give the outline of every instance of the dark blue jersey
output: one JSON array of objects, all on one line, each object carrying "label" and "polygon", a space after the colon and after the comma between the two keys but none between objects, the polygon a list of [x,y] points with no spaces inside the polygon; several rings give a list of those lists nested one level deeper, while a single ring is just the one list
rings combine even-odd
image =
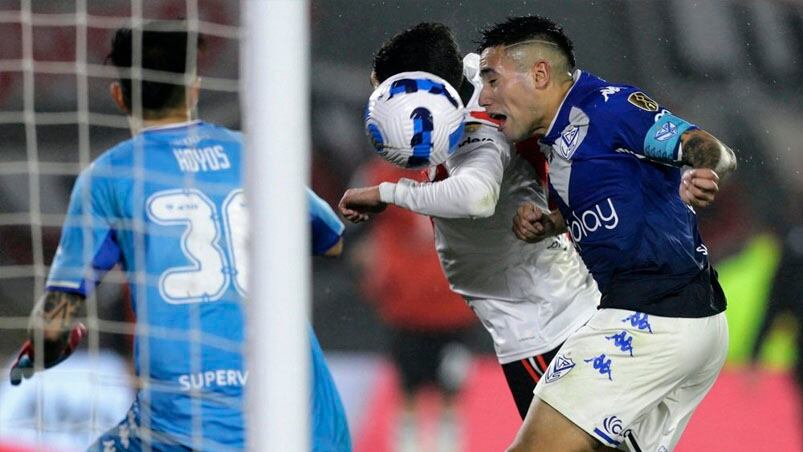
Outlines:
[{"label": "dark blue jersey", "polygon": [[631,86],[610,83],[590,74],[576,70],[572,86],[541,142],[550,162],[550,183],[551,195],[561,211],[574,242],[588,268],[596,280],[603,295],[601,308],[620,308],[667,316],[688,317],[703,317],[724,311],[725,301],[707,257],[707,251],[698,230],[695,212],[679,198],[682,151],[680,135],[697,127],[671,113],[638,89]]}]

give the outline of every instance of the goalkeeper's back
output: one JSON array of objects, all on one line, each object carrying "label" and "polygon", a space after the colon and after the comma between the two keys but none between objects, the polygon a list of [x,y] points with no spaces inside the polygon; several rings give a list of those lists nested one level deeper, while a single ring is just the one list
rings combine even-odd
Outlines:
[{"label": "goalkeeper's back", "polygon": [[[87,330],[80,324],[72,326],[80,306],[108,270],[120,263],[130,285],[137,321],[134,347],[136,371],[141,381],[137,397],[124,421],[101,437],[90,450],[241,450],[245,447],[243,413],[243,390],[249,375],[244,364],[244,305],[247,277],[247,209],[241,181],[243,144],[241,134],[216,125],[190,120],[200,87],[193,63],[187,60],[187,48],[195,45],[186,31],[170,31],[186,23],[155,23],[146,25],[141,34],[141,68],[178,74],[176,81],[142,81],[140,89],[133,86],[126,69],[110,87],[113,100],[128,117],[134,137],[108,150],[80,175],[74,186],[58,252],[51,267],[47,293],[31,318],[42,318],[53,334],[45,338],[45,367],[53,366],[68,356]],[[313,387],[311,404],[313,416],[313,442],[329,450],[351,450],[343,407],[314,336],[311,349]],[[314,254],[339,254],[343,226],[329,206],[307,189]],[[120,69],[132,68],[134,35],[130,29],[117,30],[108,59]],[[13,384],[33,374],[31,340],[26,342],[10,374]]]},{"label": "goalkeeper's back", "polygon": [[[203,46],[203,39],[186,31],[186,22],[146,23],[138,40],[130,28],[116,31],[108,60],[121,70],[119,80],[111,84],[111,95],[118,107],[128,115],[134,137],[110,149],[81,174],[74,187],[61,240],[48,281],[49,292],[73,292],[85,298],[106,272],[119,261],[129,282],[137,321],[134,348],[136,372],[142,383],[134,405],[121,425],[100,438],[98,448],[111,449],[141,442],[155,449],[189,448],[207,450],[241,449],[245,445],[243,421],[243,389],[248,376],[243,361],[244,322],[242,309],[247,274],[244,247],[247,222],[241,175],[242,136],[225,128],[189,119],[200,90],[194,61],[187,57],[190,48]],[[175,80],[143,80],[137,89],[125,69],[136,67],[175,75]],[[142,44],[141,52],[134,52],[135,43]]]},{"label": "goalkeeper's back", "polygon": [[[135,346],[136,371],[145,384],[139,393],[132,425],[167,433],[181,444],[214,450],[243,446],[242,396],[247,377],[241,350],[244,338],[243,301],[246,280],[244,247],[246,220],[241,175],[241,135],[217,126],[198,121],[145,129],[98,158],[76,182],[61,242],[48,283],[48,290],[74,290],[86,296],[107,269],[120,260],[129,280],[138,325]],[[84,226],[88,219],[92,224],[91,235]],[[96,273],[87,279],[86,270],[91,269]]]}]

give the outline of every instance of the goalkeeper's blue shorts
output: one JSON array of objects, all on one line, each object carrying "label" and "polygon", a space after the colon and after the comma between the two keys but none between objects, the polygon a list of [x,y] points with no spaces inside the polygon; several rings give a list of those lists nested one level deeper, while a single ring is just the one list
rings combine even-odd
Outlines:
[{"label": "goalkeeper's blue shorts", "polygon": [[147,451],[158,452],[178,452],[199,450],[228,452],[242,450],[242,447],[233,447],[217,443],[207,438],[203,438],[201,447],[191,447],[186,445],[194,443],[191,438],[187,438],[183,441],[179,441],[175,436],[168,433],[151,430],[146,431],[139,421],[139,404],[136,400],[129,410],[125,419],[102,435],[97,441],[88,448],[86,452],[143,452]]},{"label": "goalkeeper's blue shorts", "polygon": [[[310,375],[311,381],[311,444],[313,452],[351,452],[352,448],[345,411],[334,381],[316,337],[310,326],[310,338],[312,366]],[[223,444],[213,441],[209,437],[193,438],[186,435],[179,436],[165,432],[150,430],[146,431],[140,422],[139,401],[135,401],[124,420],[101,436],[88,450],[92,452],[122,451],[139,452],[144,450],[161,451],[180,451],[197,449],[221,452],[243,449],[243,445],[239,444],[235,446]],[[194,439],[200,440],[200,447],[187,446],[198,443]]]}]

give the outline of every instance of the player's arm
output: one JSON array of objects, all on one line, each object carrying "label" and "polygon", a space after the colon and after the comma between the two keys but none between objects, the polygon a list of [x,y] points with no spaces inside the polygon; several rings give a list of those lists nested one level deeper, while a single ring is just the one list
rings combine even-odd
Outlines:
[{"label": "player's arm", "polygon": [[338,206],[341,212],[348,220],[357,222],[368,220],[369,214],[381,212],[387,204],[392,204],[420,214],[442,218],[484,218],[494,214],[499,195],[505,162],[499,148],[494,143],[486,143],[453,156],[451,162],[452,168],[448,178],[434,182],[419,182],[408,179],[402,179],[396,183],[385,182],[377,186],[347,190]]},{"label": "player's arm", "polygon": [[35,341],[42,340],[41,348],[43,355],[39,364],[45,368],[49,368],[65,360],[73,351],[86,335],[87,331],[81,320],[85,312],[85,299],[81,294],[57,291],[48,291],[39,301],[32,311],[29,322],[28,337],[11,368],[10,379],[12,385],[17,385],[25,378],[29,378],[34,374],[35,350],[40,349]]},{"label": "player's arm", "polygon": [[343,240],[342,236],[346,226],[342,223],[333,210],[327,203],[311,190],[307,188],[307,197],[311,224],[312,246],[313,255],[329,257],[337,257],[342,253],[343,245]]},{"label": "player's arm", "polygon": [[679,154],[683,163],[696,169],[710,169],[717,173],[720,177],[725,177],[736,170],[737,166],[737,162],[734,151],[706,131],[699,129],[687,131],[681,136]]},{"label": "player's arm", "polygon": [[719,179],[735,171],[737,162],[733,151],[709,133],[664,108],[641,92],[626,88],[622,93],[609,94],[610,102],[604,102],[607,118],[616,138],[613,145],[627,149],[652,161],[678,166],[687,165],[694,168],[684,174],[679,190],[681,199],[689,205],[703,207],[711,203],[719,190]]},{"label": "player's arm", "polygon": [[[81,322],[85,308],[85,299],[106,273],[119,261],[120,253],[112,226],[115,217],[105,174],[113,174],[97,163],[79,177],[73,189],[58,249],[52,263],[47,283],[47,292],[37,303],[31,313],[27,340],[23,345],[10,373],[11,382],[16,385],[33,374],[34,360],[44,368],[52,367],[68,357],[86,334],[86,328]],[[40,350],[44,355],[35,357],[34,352]],[[33,341],[42,340],[41,348]],[[91,217],[87,225],[86,216]]]},{"label": "player's arm", "polygon": [[683,174],[679,191],[681,198],[685,203],[697,207],[704,207],[713,202],[719,190],[719,179],[726,177],[736,169],[737,163],[735,155],[732,150],[710,134],[701,129],[687,131],[683,134],[679,148],[679,154],[683,163],[693,168]]}]

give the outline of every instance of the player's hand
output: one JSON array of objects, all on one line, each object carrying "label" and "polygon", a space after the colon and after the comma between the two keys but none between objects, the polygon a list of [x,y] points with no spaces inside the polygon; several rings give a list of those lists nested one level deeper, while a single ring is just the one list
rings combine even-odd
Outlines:
[{"label": "player's hand", "polygon": [[694,207],[705,207],[713,202],[719,190],[719,177],[713,170],[705,168],[699,168],[686,171],[682,177],[679,189],[679,193],[683,202]]},{"label": "player's hand", "polygon": [[344,194],[338,205],[338,209],[343,216],[350,221],[356,223],[367,221],[370,214],[382,212],[388,205],[380,200],[379,186],[372,186],[372,187],[348,189]]},{"label": "player's hand", "polygon": [[558,228],[553,219],[548,213],[543,211],[532,203],[528,202],[520,205],[513,219],[513,231],[517,238],[526,242],[533,243],[537,242],[549,237],[556,235]]},{"label": "player's hand", "polygon": [[[53,367],[68,358],[87,334],[87,329],[82,323],[78,322],[72,328],[66,337],[55,340],[45,339],[44,348],[45,359],[43,364],[45,368]],[[10,372],[10,381],[12,385],[19,385],[23,379],[27,379],[32,377],[34,373],[34,347],[31,339],[25,341],[15,361],[12,365]]]}]

